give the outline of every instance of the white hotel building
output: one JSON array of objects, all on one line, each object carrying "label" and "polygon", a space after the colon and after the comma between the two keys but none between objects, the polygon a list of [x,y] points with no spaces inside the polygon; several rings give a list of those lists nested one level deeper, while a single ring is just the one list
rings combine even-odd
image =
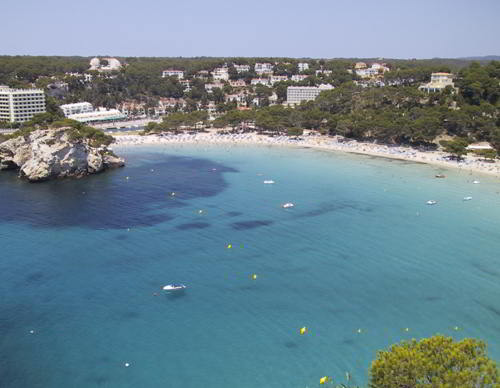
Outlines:
[{"label": "white hotel building", "polygon": [[30,120],[34,115],[46,112],[45,97],[43,90],[39,89],[12,89],[6,86],[0,86],[0,121],[17,122],[22,122]]},{"label": "white hotel building", "polygon": [[330,90],[334,88],[333,85],[323,84],[318,87],[302,86],[289,86],[287,89],[287,104],[292,105],[299,104],[303,101],[310,101],[315,99],[321,92],[326,90]]},{"label": "white hotel building", "polygon": [[124,114],[116,109],[110,109],[108,110],[104,108],[98,108],[97,110],[90,112],[80,113],[69,115],[68,118],[81,122],[85,123],[94,122],[115,121],[125,119],[126,117]]},{"label": "white hotel building", "polygon": [[94,110],[92,105],[88,102],[78,102],[80,103],[65,104],[60,106],[61,109],[66,117],[70,115],[82,113],[92,112]]}]

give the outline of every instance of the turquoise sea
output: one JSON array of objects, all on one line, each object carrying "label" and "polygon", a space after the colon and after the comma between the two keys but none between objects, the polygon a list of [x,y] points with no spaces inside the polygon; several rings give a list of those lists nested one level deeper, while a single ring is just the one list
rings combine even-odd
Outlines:
[{"label": "turquoise sea", "polygon": [[[55,387],[293,388],[316,387],[324,374],[344,384],[346,371],[352,376],[351,384],[367,384],[369,367],[378,350],[404,339],[419,338],[439,333],[459,338],[474,337],[488,341],[490,356],[500,361],[500,179],[400,161],[305,149],[232,146],[185,146],[117,148],[127,161],[127,167],[84,179],[31,184],[18,180],[14,173],[0,173],[0,387]],[[188,285],[186,292],[170,294],[161,291],[163,285],[177,282]],[[284,202],[295,202],[295,208],[282,209]],[[437,172],[445,172],[447,179],[434,179]],[[310,330],[304,336],[298,333],[303,325]],[[437,206],[425,205],[429,199],[438,200]],[[275,180],[276,184],[262,184],[267,179]]]}]

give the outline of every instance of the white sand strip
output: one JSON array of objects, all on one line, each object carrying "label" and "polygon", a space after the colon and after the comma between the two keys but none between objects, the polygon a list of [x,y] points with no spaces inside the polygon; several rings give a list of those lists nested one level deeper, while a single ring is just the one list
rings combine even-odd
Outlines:
[{"label": "white sand strip", "polygon": [[114,147],[124,147],[140,145],[165,145],[194,143],[203,144],[225,144],[262,145],[308,147],[319,149],[363,154],[373,156],[391,158],[436,165],[448,168],[456,168],[473,173],[477,172],[493,175],[500,177],[500,161],[489,163],[478,157],[470,155],[465,156],[463,162],[451,161],[446,158],[448,154],[440,151],[419,151],[412,148],[400,146],[390,146],[359,142],[345,139],[341,141],[335,137],[321,136],[303,136],[298,140],[285,136],[270,137],[256,133],[232,134],[222,134],[217,131],[211,131],[207,133],[186,134],[138,135],[114,134],[115,140]]}]

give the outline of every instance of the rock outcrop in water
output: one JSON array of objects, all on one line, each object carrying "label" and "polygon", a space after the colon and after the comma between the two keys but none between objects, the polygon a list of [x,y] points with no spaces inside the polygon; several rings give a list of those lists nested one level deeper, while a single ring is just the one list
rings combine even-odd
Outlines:
[{"label": "rock outcrop in water", "polygon": [[65,177],[78,177],[98,173],[107,169],[124,166],[124,160],[116,156],[107,147],[110,141],[101,141],[110,137],[100,133],[98,138],[86,137],[72,128],[62,128],[53,129],[41,129],[22,134],[0,143],[0,170],[13,169],[19,169],[19,176],[33,182]]}]

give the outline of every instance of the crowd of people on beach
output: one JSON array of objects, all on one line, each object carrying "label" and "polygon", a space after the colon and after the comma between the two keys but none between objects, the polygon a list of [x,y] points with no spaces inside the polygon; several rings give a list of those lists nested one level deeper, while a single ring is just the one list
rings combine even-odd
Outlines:
[{"label": "crowd of people on beach", "polygon": [[180,144],[196,144],[256,145],[295,146],[315,148],[319,149],[354,153],[391,158],[438,165],[444,167],[459,168],[466,171],[485,173],[500,176],[500,161],[488,161],[483,158],[469,154],[459,161],[451,160],[448,154],[440,150],[428,151],[423,151],[403,146],[391,146],[379,144],[361,142],[343,138],[315,135],[293,137],[289,136],[267,136],[255,132],[238,134],[216,131],[208,132],[140,135],[134,134],[115,134],[115,145],[121,147],[126,146],[145,145]]}]

